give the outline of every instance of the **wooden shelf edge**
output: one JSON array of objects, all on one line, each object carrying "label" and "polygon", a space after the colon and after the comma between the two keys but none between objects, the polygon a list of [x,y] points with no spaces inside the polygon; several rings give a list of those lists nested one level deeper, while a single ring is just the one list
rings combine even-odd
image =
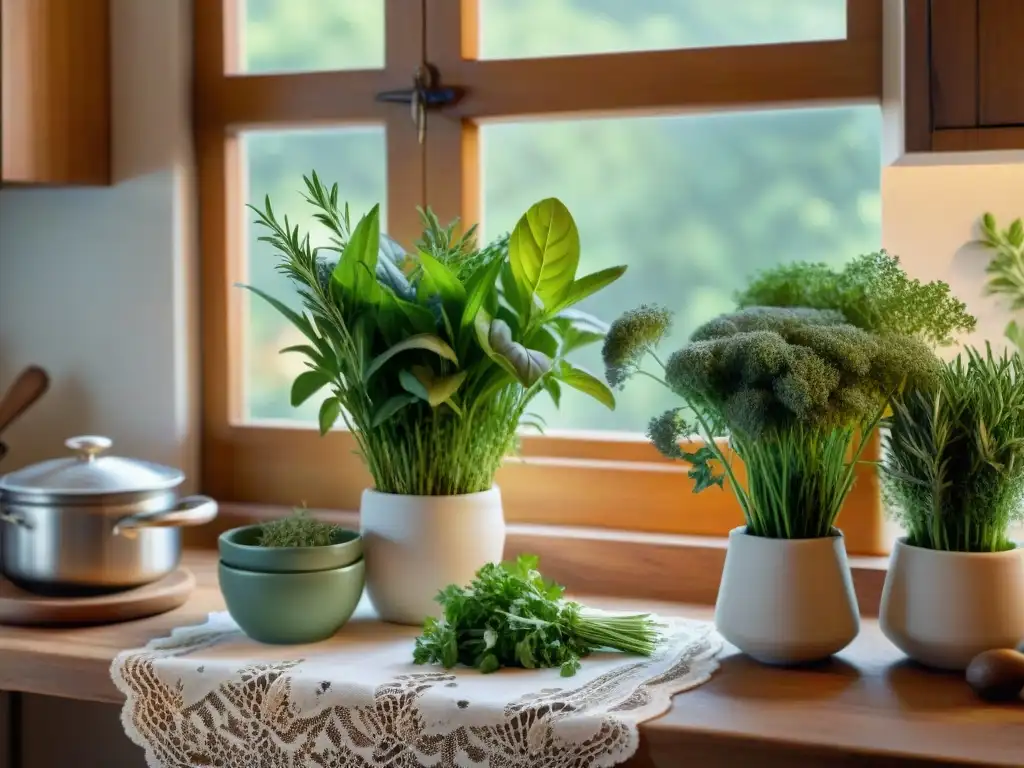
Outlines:
[{"label": "wooden shelf edge", "polygon": [[[725,558],[727,540],[717,537],[651,534],[617,530],[538,525],[509,524],[505,548],[506,560],[523,553],[538,555],[545,575],[577,593],[714,606]],[[280,517],[288,513],[287,507],[224,503],[216,521],[200,528],[185,530],[185,546],[196,549],[215,549],[217,537],[228,529]],[[887,557],[850,557],[854,585],[862,617],[877,617],[887,565]],[[359,514],[351,511],[313,510],[317,517],[351,528],[358,528]]]}]

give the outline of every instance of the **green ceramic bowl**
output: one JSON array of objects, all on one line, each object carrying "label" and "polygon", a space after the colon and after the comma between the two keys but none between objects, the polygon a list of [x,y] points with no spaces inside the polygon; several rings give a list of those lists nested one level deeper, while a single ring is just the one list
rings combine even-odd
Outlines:
[{"label": "green ceramic bowl", "polygon": [[264,573],[233,568],[221,562],[219,566],[220,587],[229,613],[243,631],[252,639],[268,644],[300,644],[322,641],[334,635],[351,616],[360,600],[364,584],[364,561],[360,560],[341,568],[301,573]]},{"label": "green ceramic bowl", "polygon": [[257,544],[261,530],[261,525],[250,525],[226,531],[217,539],[221,561],[232,568],[268,573],[286,573],[309,572],[341,568],[362,559],[362,539],[357,531],[341,529],[335,533],[332,544],[313,547],[262,547]]}]

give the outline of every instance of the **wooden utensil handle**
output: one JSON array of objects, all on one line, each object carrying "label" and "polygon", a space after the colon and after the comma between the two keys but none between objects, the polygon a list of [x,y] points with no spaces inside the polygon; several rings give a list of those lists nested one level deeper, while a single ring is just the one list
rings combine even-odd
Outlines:
[{"label": "wooden utensil handle", "polygon": [[29,366],[21,372],[0,401],[0,433],[48,390],[49,383],[49,377],[43,369],[37,366]]}]

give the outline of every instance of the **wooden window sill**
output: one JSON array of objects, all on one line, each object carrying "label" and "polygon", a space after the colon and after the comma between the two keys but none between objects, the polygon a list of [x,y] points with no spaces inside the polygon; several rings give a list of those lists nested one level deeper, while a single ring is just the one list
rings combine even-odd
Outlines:
[{"label": "wooden window sill", "polygon": [[[509,524],[504,552],[507,560],[525,552],[539,556],[543,573],[574,592],[644,600],[654,600],[708,606],[714,606],[724,562],[727,541],[723,537],[656,534],[593,528],[523,524]],[[215,549],[217,535],[228,529],[286,515],[290,510],[281,506],[222,503],[217,521],[209,525],[186,531],[185,546],[198,549]],[[855,557],[850,559],[861,615],[877,618],[888,559],[883,557]],[[358,512],[317,511],[318,516],[347,527],[358,528]]]},{"label": "wooden window sill", "polygon": [[[931,673],[910,664],[883,638],[874,619],[864,619],[860,636],[831,663],[797,670],[763,667],[727,647],[721,657],[721,668],[706,684],[676,697],[666,715],[641,725],[640,750],[625,768],[651,768],[689,764],[712,768],[746,765],[762,768],[819,767],[840,768],[922,768],[926,766],[1020,766],[1024,706],[991,706],[977,700],[960,675]],[[109,668],[115,655],[125,649],[142,647],[153,638],[165,636],[175,627],[201,623],[210,611],[224,610],[217,584],[215,552],[187,551],[183,563],[197,575],[197,589],[185,606],[162,616],[110,626],[68,629],[0,628],[0,689],[118,704],[123,700],[110,679]],[[710,607],[673,603],[593,597],[584,599],[593,605],[614,609],[655,611],[663,614],[710,618]],[[670,573],[657,581],[674,579]]]}]

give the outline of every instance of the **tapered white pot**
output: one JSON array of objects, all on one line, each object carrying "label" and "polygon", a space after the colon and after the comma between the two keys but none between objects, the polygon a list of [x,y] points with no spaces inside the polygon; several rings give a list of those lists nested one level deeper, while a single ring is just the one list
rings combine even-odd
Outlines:
[{"label": "tapered white pot", "polygon": [[820,538],[787,540],[752,536],[742,527],[730,532],[724,569],[715,610],[715,622],[721,635],[746,654],[764,664],[793,665],[823,660],[846,647],[859,632],[859,613],[842,534]]},{"label": "tapered white pot", "polygon": [[502,561],[505,538],[505,526],[499,489],[495,487],[485,492],[453,496],[412,496],[387,494],[368,489],[363,492],[361,504],[361,529],[366,570],[366,591],[382,620],[400,624],[421,625],[428,616],[440,616],[441,608],[435,599],[439,591],[450,584],[467,585],[483,564]]},{"label": "tapered white pot", "polygon": [[892,552],[882,596],[879,620],[881,631],[899,649],[919,663],[940,669],[963,670],[977,654],[990,649],[1015,648],[1024,638],[1024,552],[1021,548],[995,553],[966,553],[939,551],[908,545],[902,537]]}]

